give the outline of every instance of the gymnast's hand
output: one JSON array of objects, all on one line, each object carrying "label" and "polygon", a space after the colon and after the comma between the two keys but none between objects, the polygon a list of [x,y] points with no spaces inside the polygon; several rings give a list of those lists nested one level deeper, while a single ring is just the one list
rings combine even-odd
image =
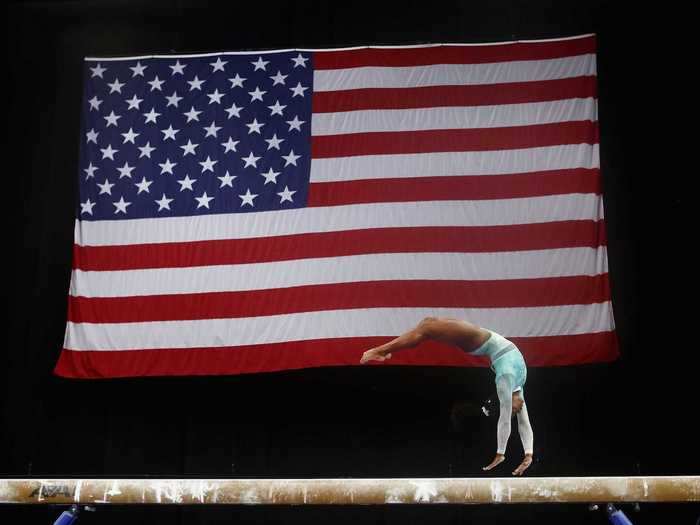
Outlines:
[{"label": "gymnast's hand", "polygon": [[492,469],[501,463],[505,460],[505,455],[503,454],[496,454],[495,458],[493,460],[490,464],[485,467],[481,469],[485,471]]},{"label": "gymnast's hand", "polygon": [[375,347],[363,353],[360,362],[362,364],[372,360],[383,361],[391,358],[391,353],[387,352],[380,347]]},{"label": "gymnast's hand", "polygon": [[520,475],[531,465],[532,461],[532,454],[525,454],[524,458],[522,462],[516,469],[512,474],[515,476],[519,476]]}]

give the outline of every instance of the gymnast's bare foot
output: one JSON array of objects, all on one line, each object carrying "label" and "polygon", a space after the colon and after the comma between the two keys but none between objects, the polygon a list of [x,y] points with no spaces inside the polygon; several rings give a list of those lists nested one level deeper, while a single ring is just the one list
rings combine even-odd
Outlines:
[{"label": "gymnast's bare foot", "polygon": [[374,360],[379,361],[383,361],[391,358],[391,354],[381,347],[375,347],[363,353],[360,363],[363,364],[369,361]]},{"label": "gymnast's bare foot", "polygon": [[521,474],[531,465],[533,456],[531,455],[533,454],[525,454],[524,458],[522,462],[516,469],[512,474],[515,476],[523,475]]},{"label": "gymnast's bare foot", "polygon": [[492,469],[501,463],[505,460],[505,455],[503,454],[496,454],[495,458],[493,460],[490,464],[485,467],[482,468],[482,470],[487,471]]}]

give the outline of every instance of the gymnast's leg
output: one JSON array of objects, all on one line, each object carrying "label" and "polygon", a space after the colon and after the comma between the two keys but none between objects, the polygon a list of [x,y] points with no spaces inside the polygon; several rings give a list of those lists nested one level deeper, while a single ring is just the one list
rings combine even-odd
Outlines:
[{"label": "gymnast's leg", "polygon": [[413,329],[386,343],[365,351],[359,363],[365,363],[371,360],[383,361],[391,358],[392,353],[401,350],[415,347],[425,340],[434,340],[457,346],[465,351],[470,351],[481,344],[484,340],[490,336],[489,332],[473,324],[462,320],[445,318],[426,317]]}]

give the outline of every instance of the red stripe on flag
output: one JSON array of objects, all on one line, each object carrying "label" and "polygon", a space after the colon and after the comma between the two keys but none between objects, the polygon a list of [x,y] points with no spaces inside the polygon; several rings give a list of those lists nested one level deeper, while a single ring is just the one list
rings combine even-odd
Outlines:
[{"label": "red stripe on flag", "polygon": [[321,113],[360,110],[426,108],[434,107],[475,106],[530,103],[578,98],[593,98],[597,96],[596,76],[590,76],[532,82],[508,83],[491,85],[439,86],[408,88],[373,88],[315,92],[312,101],[314,113]]},{"label": "red stripe on flag", "polygon": [[427,130],[411,131],[354,133],[337,135],[311,136],[312,158],[329,158],[368,155],[443,152],[488,151],[531,148],[580,143],[594,144],[598,143],[598,126],[596,121],[576,121],[570,122],[525,126],[469,129]]},{"label": "red stripe on flag", "polygon": [[[221,375],[266,372],[326,366],[357,365],[363,351],[388,341],[388,337],[364,337],[290,342],[274,344],[216,348],[115,351],[75,351],[63,349],[53,373],[59,376],[81,378],[104,378],[136,376],[193,375]],[[529,366],[561,366],[614,361],[619,356],[617,337],[613,331],[591,334],[513,339],[521,350]],[[395,354],[390,362],[374,363],[365,366],[411,365],[418,366],[489,366],[486,359],[465,354],[456,348],[429,341],[418,347]]]},{"label": "red stripe on flag", "polygon": [[148,296],[96,298],[70,296],[68,317],[71,322],[116,323],[254,317],[316,311],[390,307],[480,308],[529,307],[600,303],[610,300],[608,274],[592,276],[579,276],[550,278],[477,281],[433,280],[360,282],[302,286],[263,290]]},{"label": "red stripe on flag", "polygon": [[595,248],[606,244],[605,222],[583,220],[486,227],[437,227],[389,228],[303,234],[262,238],[113,246],[73,246],[73,268],[87,271],[104,271],[205,266],[252,263],[379,253],[429,253],[433,252],[476,253],[583,247]]},{"label": "red stripe on flag", "polygon": [[601,179],[599,169],[581,169],[556,170],[518,174],[472,176],[447,176],[403,178],[370,179],[366,180],[314,183],[310,185],[307,203],[308,207],[313,207],[383,202],[409,202],[447,200],[483,200],[521,198],[578,193],[601,193]]},{"label": "red stripe on flag", "polygon": [[494,45],[454,46],[447,45],[431,47],[415,48],[364,49],[329,51],[318,51],[313,54],[314,68],[320,70],[374,66],[383,67],[400,67],[439,64],[472,64],[553,59],[595,53],[597,48],[595,35],[577,39],[543,42],[523,42]]},{"label": "red stripe on flag", "polygon": [[616,332],[589,333],[577,335],[538,337],[512,337],[512,341],[518,346],[525,357],[528,366],[562,366],[591,363],[610,362],[616,360],[619,356],[619,342]]}]

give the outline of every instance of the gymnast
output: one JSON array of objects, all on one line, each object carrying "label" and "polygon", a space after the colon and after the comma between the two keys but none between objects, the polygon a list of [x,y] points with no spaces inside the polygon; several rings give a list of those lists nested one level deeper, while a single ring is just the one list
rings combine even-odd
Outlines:
[{"label": "gymnast", "polygon": [[523,357],[517,346],[504,337],[494,332],[465,321],[456,319],[428,317],[422,320],[415,328],[384,344],[368,350],[363,354],[360,363],[365,363],[372,360],[383,361],[391,358],[393,352],[414,347],[427,340],[433,340],[453,345],[470,355],[487,356],[490,360],[492,369],[495,373],[495,381],[500,410],[497,428],[497,450],[494,460],[482,469],[489,471],[504,461],[507,443],[511,433],[511,415],[517,415],[519,434],[524,448],[524,459],[512,474],[519,477],[533,462],[533,434],[524,398],[524,386],[527,375],[527,368]]}]

